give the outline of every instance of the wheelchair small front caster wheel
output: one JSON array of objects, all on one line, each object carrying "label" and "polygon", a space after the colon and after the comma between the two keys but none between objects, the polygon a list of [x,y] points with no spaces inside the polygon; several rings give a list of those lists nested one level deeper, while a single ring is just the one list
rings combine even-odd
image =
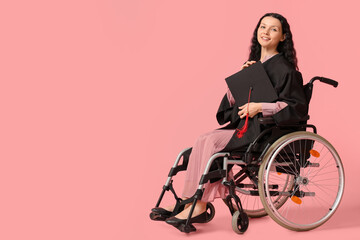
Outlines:
[{"label": "wheelchair small front caster wheel", "polygon": [[214,206],[210,203],[207,203],[206,210],[207,215],[206,218],[206,223],[209,222],[214,218],[215,214],[215,210]]},{"label": "wheelchair small front caster wheel", "polygon": [[237,211],[233,214],[232,221],[232,227],[235,232],[239,234],[243,234],[247,229],[249,224],[249,220],[247,215],[245,212],[241,212]]}]

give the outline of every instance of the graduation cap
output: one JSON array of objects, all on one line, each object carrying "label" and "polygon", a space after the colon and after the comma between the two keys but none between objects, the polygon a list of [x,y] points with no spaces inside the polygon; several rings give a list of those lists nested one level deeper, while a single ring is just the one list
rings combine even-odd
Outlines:
[{"label": "graduation cap", "polygon": [[261,62],[259,61],[250,66],[230,76],[225,79],[230,90],[235,100],[235,102],[239,107],[249,102],[248,97],[250,88],[251,90],[251,102],[271,102],[276,101],[278,97],[276,92]]},{"label": "graduation cap", "polygon": [[[236,106],[241,106],[247,103],[254,102],[272,102],[278,99],[277,94],[261,62],[259,60],[258,62],[230,76],[225,79],[228,86],[235,100]],[[240,129],[237,129],[238,131],[237,135],[240,139],[247,130],[248,118],[249,114],[247,114],[244,126]]]}]

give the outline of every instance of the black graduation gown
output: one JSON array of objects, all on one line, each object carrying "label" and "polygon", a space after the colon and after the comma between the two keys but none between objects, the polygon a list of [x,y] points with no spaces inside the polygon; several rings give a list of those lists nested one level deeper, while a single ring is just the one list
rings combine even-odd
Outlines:
[{"label": "black graduation gown", "polygon": [[[291,125],[306,121],[308,114],[308,104],[303,89],[303,82],[301,73],[297,71],[285,58],[281,52],[263,63],[263,66],[270,79],[273,86],[278,96],[277,101],[282,101],[288,104],[285,108],[272,116],[278,125]],[[245,124],[245,118],[241,119],[238,114],[238,105],[230,106],[226,93],[220,104],[216,117],[219,124],[223,125],[229,122],[229,124],[219,129],[239,129]],[[229,142],[222,151],[231,151],[239,149],[249,144],[254,141],[261,131],[261,127],[257,119],[263,115],[258,114],[252,118],[249,118],[248,129],[245,133],[242,138],[238,138],[235,131]]]}]

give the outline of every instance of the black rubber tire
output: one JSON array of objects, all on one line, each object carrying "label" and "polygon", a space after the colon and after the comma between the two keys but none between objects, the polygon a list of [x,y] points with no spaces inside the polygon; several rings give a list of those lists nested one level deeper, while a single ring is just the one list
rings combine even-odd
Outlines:
[{"label": "black rubber tire", "polygon": [[236,232],[238,234],[243,234],[248,228],[249,223],[249,219],[246,213],[245,212],[241,212],[237,211],[233,214],[232,221],[232,227],[235,233]]}]

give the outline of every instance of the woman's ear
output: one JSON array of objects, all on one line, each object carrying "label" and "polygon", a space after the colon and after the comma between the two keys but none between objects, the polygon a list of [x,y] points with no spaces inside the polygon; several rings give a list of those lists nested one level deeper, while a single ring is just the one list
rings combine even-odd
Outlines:
[{"label": "woman's ear", "polygon": [[280,40],[282,43],[286,38],[286,34],[283,34],[282,38]]}]

